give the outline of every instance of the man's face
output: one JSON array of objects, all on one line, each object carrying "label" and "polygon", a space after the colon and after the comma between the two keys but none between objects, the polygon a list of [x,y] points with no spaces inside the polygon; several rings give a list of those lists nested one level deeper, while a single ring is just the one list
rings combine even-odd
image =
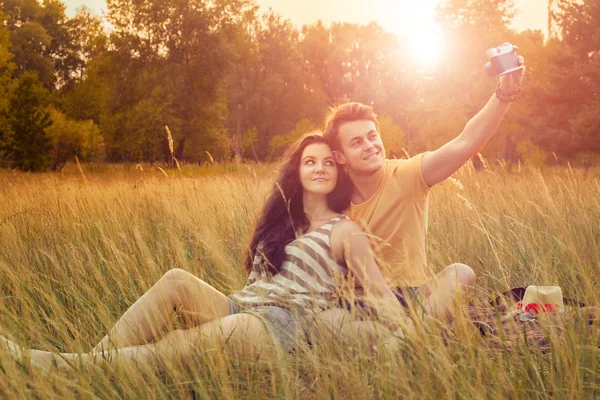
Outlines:
[{"label": "man's face", "polygon": [[357,173],[365,173],[370,174],[382,168],[385,156],[385,150],[379,134],[373,121],[367,120],[359,120],[341,124],[339,128],[338,137],[341,151],[336,151],[336,161],[341,164],[344,164],[348,170]]}]

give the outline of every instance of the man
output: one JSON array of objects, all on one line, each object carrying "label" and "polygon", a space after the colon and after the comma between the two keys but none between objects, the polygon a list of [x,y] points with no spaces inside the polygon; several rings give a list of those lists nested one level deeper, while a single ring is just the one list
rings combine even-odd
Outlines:
[{"label": "man", "polygon": [[325,135],[334,149],[337,162],[344,165],[353,184],[352,202],[348,211],[351,218],[359,223],[371,237],[381,270],[389,286],[397,288],[399,300],[405,303],[405,297],[419,296],[428,314],[440,318],[448,318],[455,312],[457,294],[469,290],[475,282],[475,274],[471,268],[463,264],[452,264],[434,276],[426,261],[426,247],[429,191],[433,186],[449,177],[482,149],[494,133],[510,105],[517,98],[525,69],[523,57],[519,56],[519,62],[524,68],[499,78],[497,89],[485,106],[466,125],[460,135],[436,150],[420,154],[408,160],[386,160],[384,147],[379,132],[377,119],[371,107],[358,103],[349,103],[336,107],[326,119]]}]

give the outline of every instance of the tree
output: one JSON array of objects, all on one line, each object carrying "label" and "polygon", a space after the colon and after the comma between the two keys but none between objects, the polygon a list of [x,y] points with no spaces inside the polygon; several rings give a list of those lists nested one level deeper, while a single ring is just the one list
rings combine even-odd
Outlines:
[{"label": "tree", "polygon": [[[166,3],[160,0],[153,0],[142,3],[131,0],[108,0],[108,19],[114,28],[110,39],[115,50],[111,56],[112,71],[108,74],[117,99],[111,106],[110,114],[119,116],[123,123],[106,122],[103,127],[108,130],[106,140],[112,142],[113,137],[135,136],[129,129],[135,125],[128,122],[138,120],[137,111],[147,110],[147,104],[139,104],[150,97],[155,87],[162,86],[165,98],[171,101],[167,116],[172,116],[180,123],[177,128],[168,121],[161,121],[151,128],[157,132],[167,125],[172,128],[175,145],[175,155],[179,160],[198,161],[208,158],[207,151],[217,158],[227,157],[228,139],[226,124],[228,116],[227,98],[224,83],[233,58],[228,42],[239,21],[239,16],[252,11],[255,5],[245,0],[188,0]],[[110,150],[109,144],[109,153],[115,156],[120,152]]]},{"label": "tree", "polygon": [[25,72],[19,79],[10,99],[9,108],[10,112],[9,119],[13,135],[12,140],[12,165],[17,168],[28,171],[43,171],[49,166],[52,143],[50,138],[44,130],[52,123],[50,115],[46,108],[48,92],[40,83],[35,72]]},{"label": "tree", "polygon": [[538,146],[537,146],[528,140],[517,143],[517,151],[520,157],[526,165],[538,168],[546,165],[547,158],[547,154]]},{"label": "tree", "polygon": [[58,110],[54,109],[49,112],[53,123],[45,129],[45,132],[50,139],[52,144],[51,159],[50,163],[52,171],[60,171],[67,162],[77,157],[81,161],[87,161],[93,159],[101,153],[102,147],[102,139],[99,129],[91,120],[83,121],[76,121],[68,118]]},{"label": "tree", "polygon": [[597,22],[600,18],[600,0],[594,0],[578,1],[570,0],[560,0],[557,2],[558,10],[552,15],[558,24],[561,36],[565,42],[582,53],[597,52],[600,50],[600,28]]},{"label": "tree", "polygon": [[[39,22],[44,28],[50,38],[50,43],[42,53],[48,56],[52,62],[53,76],[53,84],[60,88],[70,84],[75,76],[75,71],[79,71],[84,62],[79,53],[78,42],[73,35],[74,31],[71,28],[72,21],[65,14],[66,6],[59,0],[42,0],[42,6],[38,18]],[[49,88],[53,90],[54,86]]]},{"label": "tree", "polygon": [[104,27],[102,18],[94,15],[86,6],[79,7],[75,16],[67,22],[67,26],[69,33],[71,44],[71,58],[76,61],[73,66],[68,77],[72,83],[77,83],[87,77],[87,72],[89,64],[92,60],[105,54],[108,49],[108,37]]},{"label": "tree", "polygon": [[[256,153],[254,145],[256,141],[257,137],[257,132],[256,127],[252,127],[242,135],[241,139],[240,148],[242,156],[248,158],[252,158],[256,157]],[[250,155],[250,151],[252,152]]]},{"label": "tree", "polygon": [[55,80],[54,75],[54,64],[52,58],[47,54],[46,49],[50,47],[52,39],[48,33],[40,23],[36,21],[26,21],[12,32],[11,39],[11,51],[14,55],[14,61],[16,65],[16,71],[17,75],[21,75],[28,71],[35,71],[41,84],[49,90],[53,88]]},{"label": "tree", "polygon": [[600,152],[600,101],[584,106],[582,110],[570,120],[571,130],[578,137],[578,152]]},{"label": "tree", "polygon": [[588,0],[584,2],[563,0],[558,2],[554,18],[557,24],[557,29],[563,40],[553,39],[547,45],[548,56],[547,71],[549,79],[541,89],[544,93],[548,104],[544,114],[546,120],[543,138],[538,142],[545,150],[554,152],[564,158],[572,158],[578,153],[597,149],[600,141],[600,69],[600,29],[595,22],[600,16],[600,0]]},{"label": "tree", "polygon": [[410,64],[403,55],[406,48],[394,35],[384,31],[380,26],[373,22],[363,26],[345,23],[333,23],[329,29],[320,22],[313,25],[303,27],[300,47],[308,69],[316,79],[327,100],[327,104],[332,106],[347,101],[357,101],[367,104],[375,104],[380,112],[396,113],[411,99],[414,92],[409,89],[406,81],[410,79]]},{"label": "tree", "polygon": [[275,136],[270,140],[269,144],[270,152],[270,156],[275,158],[281,156],[286,148],[292,144],[305,134],[315,129],[315,124],[310,121],[305,119],[298,122],[293,130],[285,134]]},{"label": "tree", "polygon": [[4,24],[5,18],[0,10],[0,165],[2,164],[6,156],[8,144],[11,134],[10,124],[7,116],[9,104],[8,100],[9,98],[12,80],[12,73],[14,69],[14,65],[11,60],[13,56],[9,51],[10,45],[9,36],[9,32],[7,28]]},{"label": "tree", "polygon": [[264,159],[269,157],[269,142],[276,136],[292,130],[298,121],[304,119],[319,120],[325,112],[326,104],[317,87],[311,80],[311,75],[304,67],[305,63],[299,48],[299,33],[290,22],[271,12],[266,14],[262,18],[248,21],[250,33],[245,39],[248,44],[241,41],[237,44],[244,50],[242,63],[233,69],[228,79],[230,119],[229,126],[237,128],[237,104],[240,104],[240,126],[245,127],[256,127],[257,137],[256,156]]},{"label": "tree", "polygon": [[33,0],[7,0],[2,3],[7,16],[7,26],[11,34],[11,51],[14,55],[14,60],[18,76],[28,70],[37,72],[40,81],[48,90],[53,91],[71,85],[81,77],[81,72],[85,65],[85,50],[81,47],[85,40],[80,37],[82,33],[82,23],[90,23],[88,30],[98,26],[93,20],[79,15],[70,20],[65,13],[65,5],[59,0],[44,0],[40,2]]},{"label": "tree", "polygon": [[112,64],[113,57],[108,53],[104,53],[96,56],[87,62],[87,64],[84,75],[81,80],[77,81],[70,90],[67,90],[62,93],[61,104],[62,110],[71,118],[78,120],[91,120],[100,125],[107,119],[111,117],[110,112],[111,105],[115,102],[115,93],[118,88],[117,84],[110,79],[116,74],[109,71],[114,67]]}]

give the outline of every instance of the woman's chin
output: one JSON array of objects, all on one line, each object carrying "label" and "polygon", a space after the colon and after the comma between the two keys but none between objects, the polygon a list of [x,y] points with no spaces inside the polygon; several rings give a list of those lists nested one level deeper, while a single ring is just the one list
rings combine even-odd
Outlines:
[{"label": "woman's chin", "polygon": [[315,188],[305,189],[305,193],[314,196],[325,196],[332,192],[334,189],[334,187],[318,187],[320,188]]}]

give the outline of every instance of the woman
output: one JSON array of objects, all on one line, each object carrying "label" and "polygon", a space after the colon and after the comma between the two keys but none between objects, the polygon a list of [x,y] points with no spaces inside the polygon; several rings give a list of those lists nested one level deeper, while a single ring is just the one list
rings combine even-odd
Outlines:
[{"label": "woman", "polygon": [[[180,269],[170,270],[128,309],[106,336],[87,354],[62,353],[58,356],[46,351],[30,350],[26,352],[32,364],[49,370],[53,362],[60,368],[69,368],[72,361],[100,357],[111,362],[121,358],[149,364],[157,354],[162,358],[197,354],[199,349],[229,343],[240,353],[251,352],[262,346],[274,343],[287,351],[291,351],[295,343],[307,333],[304,328],[315,314],[335,307],[349,272],[364,289],[366,296],[381,299],[385,305],[382,309],[392,312],[394,318],[402,314],[402,307],[385,283],[371,254],[367,237],[357,225],[341,213],[349,204],[349,187],[343,180],[330,148],[320,134],[309,134],[296,143],[284,157],[277,180],[263,208],[251,241],[249,254],[245,263],[249,276],[246,286],[228,297],[196,277]],[[186,328],[173,331],[160,338],[161,333],[172,319],[175,312]],[[0,337],[13,356],[19,359],[23,352],[15,343]],[[340,310],[330,312],[331,318],[340,316]]]}]

